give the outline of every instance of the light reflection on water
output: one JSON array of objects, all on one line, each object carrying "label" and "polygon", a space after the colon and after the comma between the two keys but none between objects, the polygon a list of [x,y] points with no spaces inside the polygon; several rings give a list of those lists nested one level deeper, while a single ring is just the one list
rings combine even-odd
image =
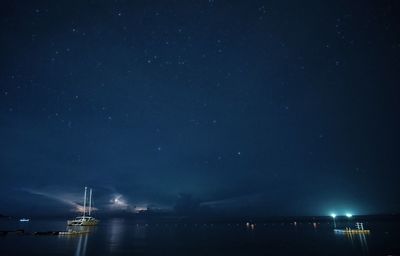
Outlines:
[{"label": "light reflection on water", "polygon": [[140,225],[141,224],[136,224],[134,228],[134,238],[138,239],[143,240],[146,238],[147,234],[147,230],[148,224],[144,224]]},{"label": "light reflection on water", "polygon": [[[86,235],[79,235],[79,238],[75,253],[75,256],[84,256],[86,255],[86,251],[88,238],[88,234],[84,234]],[[83,242],[81,241],[84,240]]]},{"label": "light reflection on water", "polygon": [[85,234],[71,235],[66,235],[58,236],[58,237],[61,241],[72,242],[72,243],[75,247],[75,251],[74,255],[77,256],[85,256],[87,251],[89,236],[93,235],[96,231],[96,227],[92,226],[73,226],[71,227],[67,227],[66,231],[85,231],[89,232]]},{"label": "light reflection on water", "polygon": [[347,240],[349,240],[353,247],[357,247],[359,246],[361,248],[363,256],[364,255],[369,255],[368,243],[367,240],[368,234],[359,234],[345,233],[347,234],[334,233],[338,236],[342,236],[346,237]]},{"label": "light reflection on water", "polygon": [[112,253],[117,250],[121,243],[121,236],[123,235],[125,227],[123,219],[112,219],[109,223],[108,231],[110,239],[109,246],[110,252]]},{"label": "light reflection on water", "polygon": [[359,238],[363,252],[365,253],[363,254],[368,254],[369,250],[368,249],[368,245],[367,240],[365,234],[359,234]]}]

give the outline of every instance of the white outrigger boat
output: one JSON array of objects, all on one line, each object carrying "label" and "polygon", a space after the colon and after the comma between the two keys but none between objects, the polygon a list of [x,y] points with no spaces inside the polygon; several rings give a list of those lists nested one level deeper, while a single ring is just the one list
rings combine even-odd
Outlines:
[{"label": "white outrigger boat", "polygon": [[72,220],[68,220],[67,222],[68,226],[94,226],[98,224],[99,220],[98,220],[91,216],[92,204],[92,189],[90,189],[89,203],[88,216],[86,216],[86,209],[87,191],[87,187],[85,187],[84,198],[83,215],[81,216],[79,216]]}]

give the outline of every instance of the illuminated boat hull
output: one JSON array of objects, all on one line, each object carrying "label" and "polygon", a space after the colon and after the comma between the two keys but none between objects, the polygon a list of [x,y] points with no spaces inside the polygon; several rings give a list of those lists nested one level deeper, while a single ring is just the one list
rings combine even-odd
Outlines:
[{"label": "illuminated boat hull", "polygon": [[99,220],[96,219],[92,217],[79,217],[73,220],[68,220],[67,223],[68,226],[94,226],[98,224]]},{"label": "illuminated boat hull", "polygon": [[370,230],[366,230],[350,229],[334,229],[335,234],[336,233],[347,234],[369,234],[370,232]]}]

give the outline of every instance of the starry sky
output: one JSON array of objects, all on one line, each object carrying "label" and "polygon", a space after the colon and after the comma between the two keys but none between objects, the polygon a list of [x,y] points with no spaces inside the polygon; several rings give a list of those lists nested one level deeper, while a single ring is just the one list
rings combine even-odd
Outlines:
[{"label": "starry sky", "polygon": [[173,210],[190,208],[192,212],[209,211],[241,215],[321,215],[350,211],[355,214],[400,212],[399,185],[399,116],[400,26],[398,19],[400,4],[396,1],[251,1],[190,0],[186,1],[0,1],[0,214],[53,214],[68,213],[80,203],[84,186],[94,187],[94,199],[99,212],[130,211],[147,207]]}]

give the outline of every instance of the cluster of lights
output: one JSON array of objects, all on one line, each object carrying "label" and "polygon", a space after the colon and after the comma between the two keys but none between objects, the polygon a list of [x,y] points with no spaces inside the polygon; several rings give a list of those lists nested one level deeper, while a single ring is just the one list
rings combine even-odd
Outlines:
[{"label": "cluster of lights", "polygon": [[[346,213],[345,216],[348,218],[350,218],[354,216],[350,213]],[[334,213],[332,213],[331,216],[332,218],[336,218],[338,216]]]},{"label": "cluster of lights", "polygon": [[[333,219],[334,228],[336,229],[336,223],[335,218],[338,216],[334,213],[331,213],[331,216]],[[345,213],[345,215],[349,220],[353,215],[351,213]]]}]

